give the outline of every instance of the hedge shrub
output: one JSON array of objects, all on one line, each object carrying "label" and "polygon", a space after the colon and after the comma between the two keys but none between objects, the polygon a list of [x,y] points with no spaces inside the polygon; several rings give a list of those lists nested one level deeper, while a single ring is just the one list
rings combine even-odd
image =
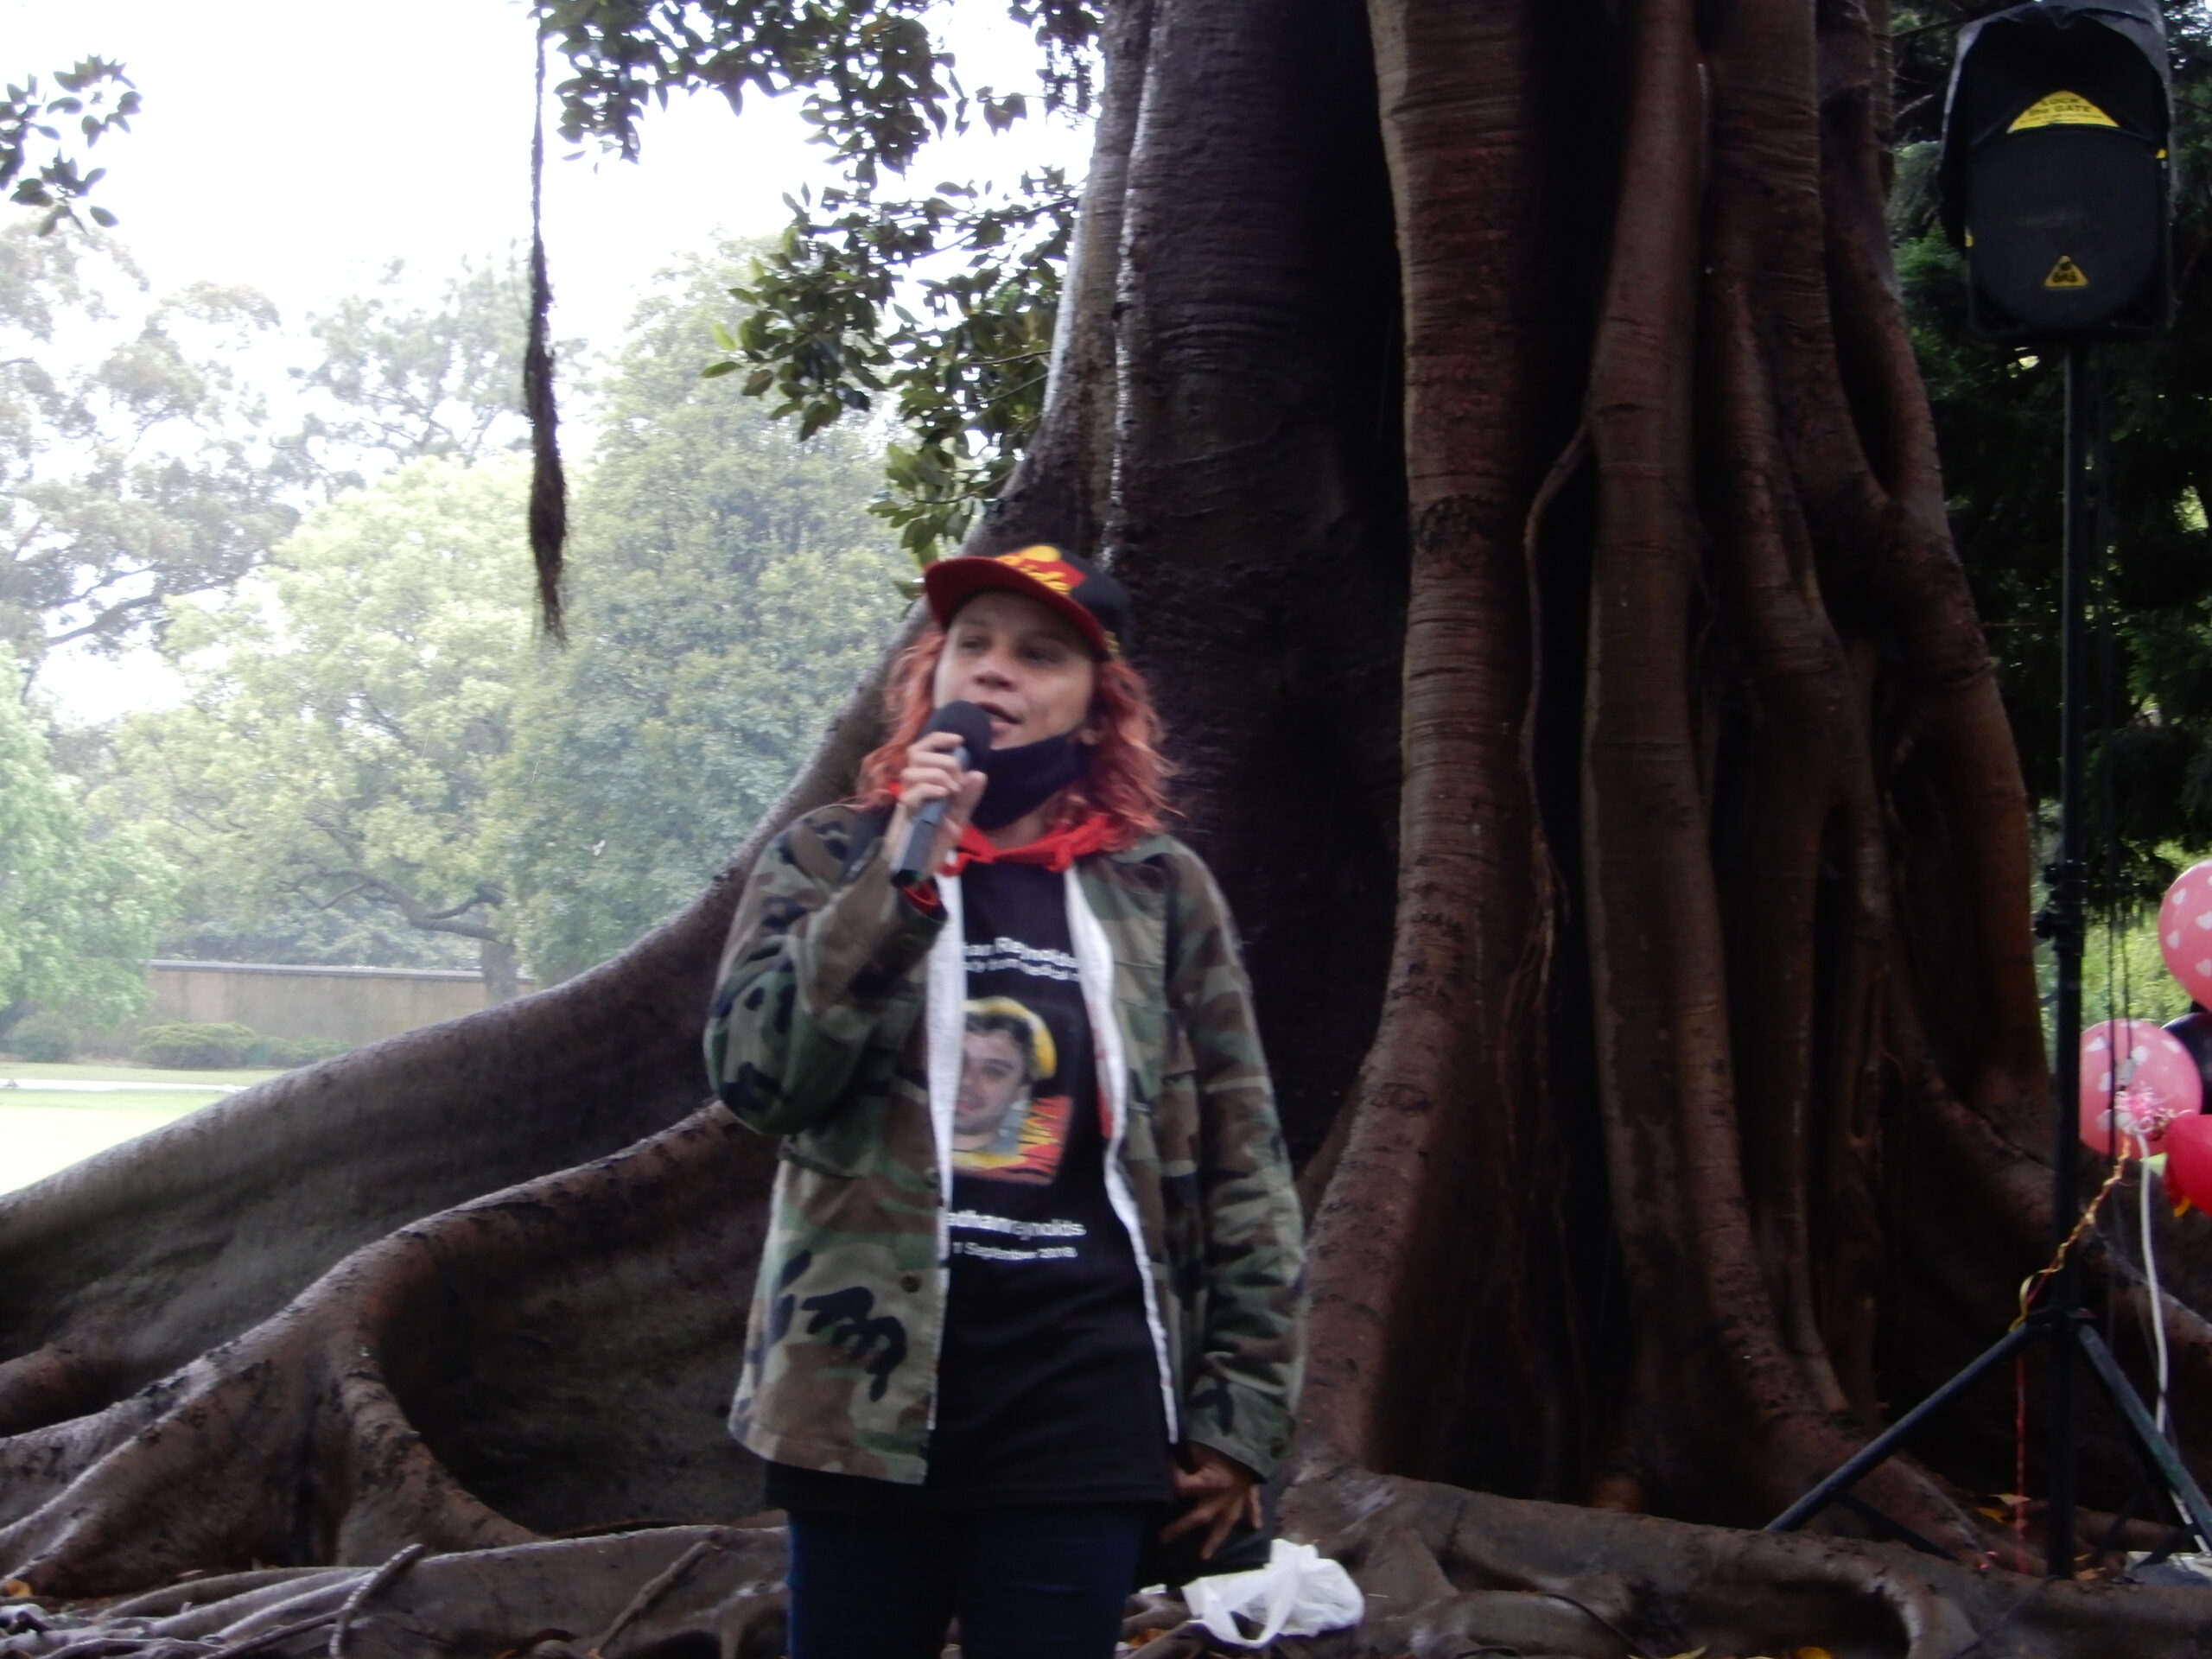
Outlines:
[{"label": "hedge shrub", "polygon": [[42,1013],[28,1015],[14,1027],[6,1039],[7,1046],[28,1062],[47,1064],[66,1062],[73,1057],[77,1045],[76,1033],[67,1023],[54,1014]]},{"label": "hedge shrub", "polygon": [[287,1038],[264,1036],[256,1038],[246,1052],[246,1065],[289,1069],[311,1065],[348,1052],[350,1045],[336,1039],[318,1037]]},{"label": "hedge shrub", "polygon": [[251,1028],[232,1022],[205,1023],[168,1021],[148,1026],[139,1033],[134,1058],[148,1065],[175,1069],[225,1069],[244,1065],[256,1038]]}]

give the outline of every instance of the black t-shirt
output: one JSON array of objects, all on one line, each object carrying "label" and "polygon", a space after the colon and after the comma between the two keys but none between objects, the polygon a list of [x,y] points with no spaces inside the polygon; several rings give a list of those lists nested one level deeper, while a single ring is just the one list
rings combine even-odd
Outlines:
[{"label": "black t-shirt", "polygon": [[1105,1188],[1107,1127],[1096,1084],[1096,1051],[1068,931],[1065,876],[1032,864],[970,864],[961,879],[968,996],[959,1096],[955,1110],[950,1281],[927,1481],[921,1488],[771,1465],[768,1501],[784,1508],[871,1510],[999,1503],[1166,1502],[1171,1495],[1166,1413],[1135,1250]]}]

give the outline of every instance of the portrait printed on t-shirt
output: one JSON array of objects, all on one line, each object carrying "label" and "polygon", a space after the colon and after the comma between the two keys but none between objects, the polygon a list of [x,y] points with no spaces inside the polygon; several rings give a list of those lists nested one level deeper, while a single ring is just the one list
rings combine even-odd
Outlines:
[{"label": "portrait printed on t-shirt", "polygon": [[1071,1102],[1065,1095],[1040,1095],[1038,1090],[1057,1080],[1058,1046],[1043,1017],[1014,998],[995,995],[966,1002],[961,1074],[954,1114],[951,1163],[962,1174],[1034,1185],[1050,1184],[1057,1173],[1069,1127]]}]

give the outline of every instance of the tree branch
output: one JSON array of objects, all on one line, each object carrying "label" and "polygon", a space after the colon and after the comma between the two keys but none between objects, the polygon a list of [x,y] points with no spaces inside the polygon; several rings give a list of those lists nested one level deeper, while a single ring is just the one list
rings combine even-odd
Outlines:
[{"label": "tree branch", "polygon": [[442,932],[491,943],[506,944],[505,937],[487,923],[463,920],[479,907],[495,909],[504,904],[504,894],[489,883],[480,883],[471,896],[455,906],[436,911],[392,881],[359,868],[317,872],[328,879],[351,880],[354,890],[397,912],[409,925],[421,931]]}]

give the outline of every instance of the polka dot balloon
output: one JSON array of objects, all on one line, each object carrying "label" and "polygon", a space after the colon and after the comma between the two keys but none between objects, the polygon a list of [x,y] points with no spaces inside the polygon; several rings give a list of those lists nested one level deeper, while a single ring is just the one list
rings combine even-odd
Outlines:
[{"label": "polka dot balloon", "polygon": [[2212,860],[2192,866],[2173,882],[2162,902],[2158,918],[2159,942],[2165,965],[2194,1001],[2212,1007]]},{"label": "polka dot balloon", "polygon": [[2126,1158],[2157,1150],[2172,1119],[2201,1111],[2203,1090],[2193,1058],[2177,1038],[2150,1020],[2121,1020],[2095,1025],[2083,1034],[2081,1049],[2079,1129],[2082,1141],[2092,1150]]}]

